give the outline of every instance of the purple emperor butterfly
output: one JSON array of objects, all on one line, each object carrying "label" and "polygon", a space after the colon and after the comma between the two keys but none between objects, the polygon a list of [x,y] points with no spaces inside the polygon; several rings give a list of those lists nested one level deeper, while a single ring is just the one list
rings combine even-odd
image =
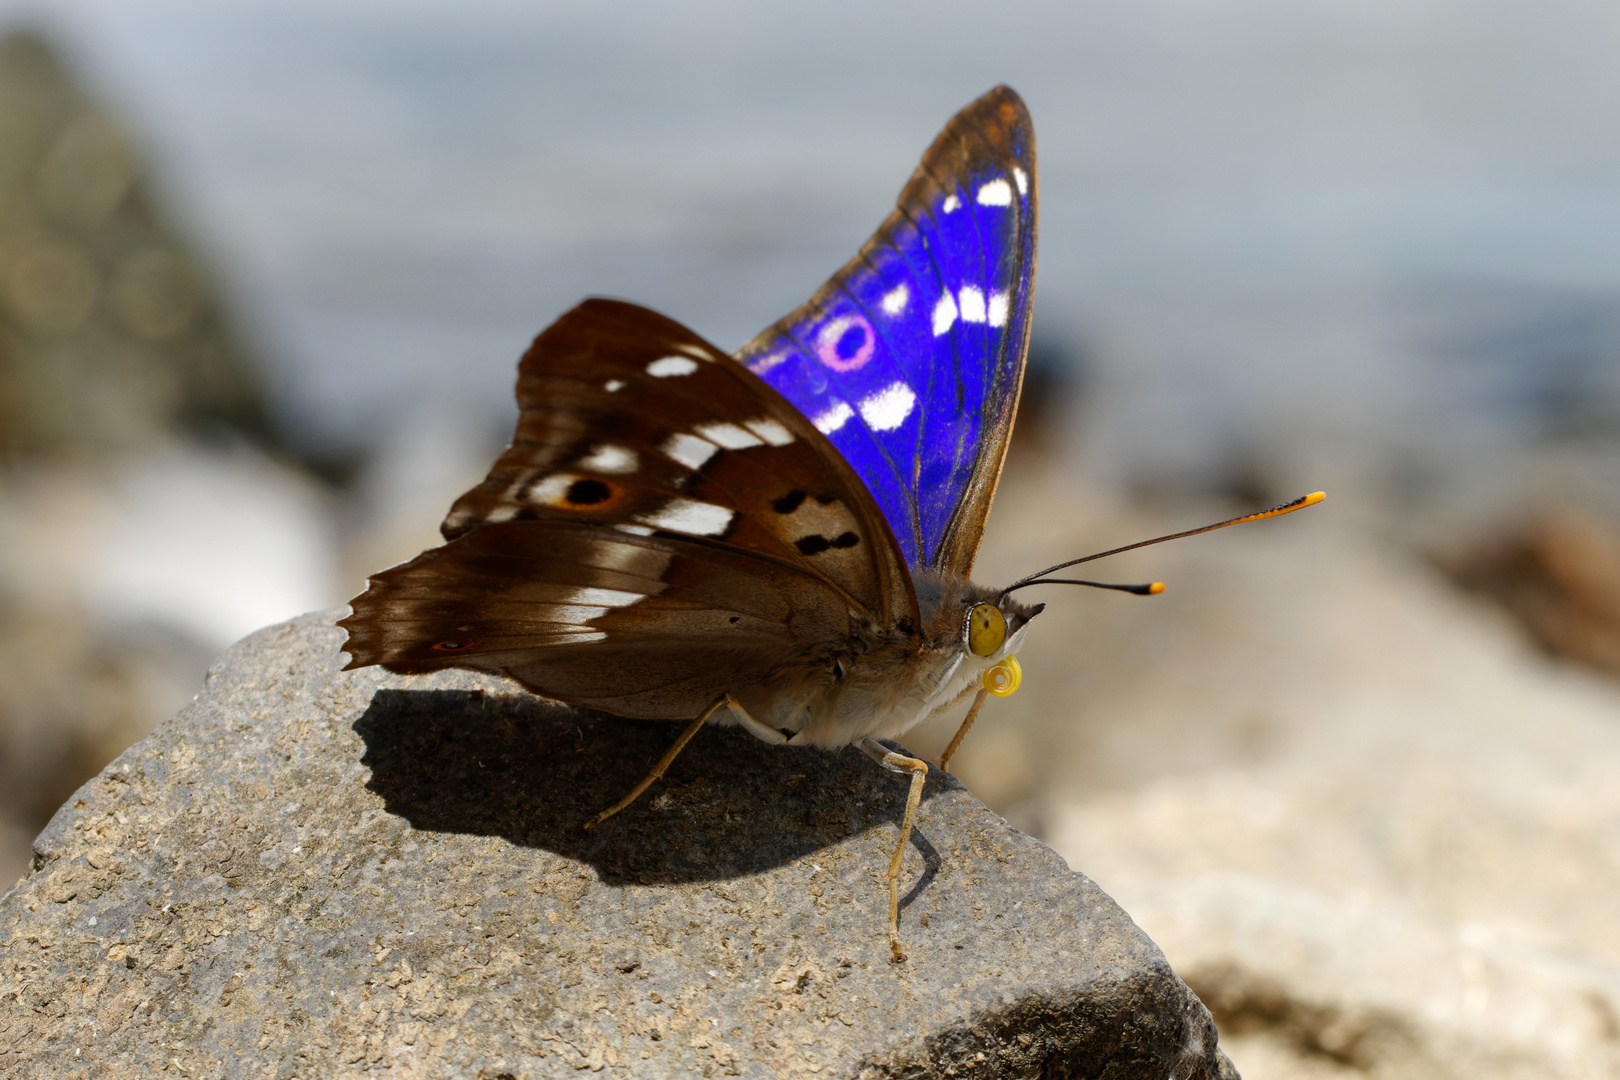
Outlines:
[{"label": "purple emperor butterfly", "polygon": [[[638,799],[705,723],[739,725],[767,743],[826,748],[855,746],[911,781],[899,839],[888,870],[890,944],[898,960],[898,879],[929,764],[884,744],[933,714],[973,700],[943,767],[989,694],[1010,694],[1020,677],[1014,654],[1041,605],[1023,605],[1010,594],[1077,559],[1000,589],[978,586],[969,577],[1005,453],[1022,380],[1035,266],[1036,168],[1031,120],[1016,93],[1000,86],[958,113],[930,147],[891,213],[855,258],[805,304],[730,357],[679,324],[634,304],[588,299],[541,333],[521,361],[516,392],[521,414],[514,440],[483,482],[456,500],[441,528],[446,544],[373,577],[345,620],[350,668],[378,664],[401,674],[459,667],[498,672],[547,697],[628,717],[688,721],[686,729],[638,787],[586,824],[590,827]],[[1111,586],[1152,593],[1158,586]]]}]

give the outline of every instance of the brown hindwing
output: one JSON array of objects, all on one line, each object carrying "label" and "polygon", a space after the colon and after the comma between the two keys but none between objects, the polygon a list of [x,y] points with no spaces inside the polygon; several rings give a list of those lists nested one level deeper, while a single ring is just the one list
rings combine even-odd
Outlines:
[{"label": "brown hindwing", "polygon": [[378,663],[405,673],[464,666],[509,673],[540,693],[630,716],[693,716],[719,694],[756,683],[776,668],[837,647],[856,622],[885,628],[916,617],[916,602],[895,541],[872,498],[834,448],[788,403],[743,367],[678,324],[643,308],[617,301],[589,300],[566,314],[539,336],[520,365],[518,432],[485,481],[458,499],[441,527],[448,543],[373,578],[344,621],[352,667]]}]

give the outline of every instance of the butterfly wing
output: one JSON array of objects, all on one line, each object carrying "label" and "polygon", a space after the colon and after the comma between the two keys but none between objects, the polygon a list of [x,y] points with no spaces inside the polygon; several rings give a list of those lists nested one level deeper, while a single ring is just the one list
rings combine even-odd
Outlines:
[{"label": "butterfly wing", "polygon": [[1010,88],[998,87],[956,115],[929,148],[891,213],[857,255],[804,305],[745,345],[738,359],[807,414],[861,476],[892,527],[908,564],[969,575],[1001,469],[1019,394],[1029,333],[1036,244],[1036,168],[1033,129],[1023,102]]},{"label": "butterfly wing", "polygon": [[855,473],[801,413],[748,371],[680,325],[634,304],[592,299],[571,310],[539,336],[520,364],[517,393],[521,414],[514,440],[483,482],[458,499],[441,527],[448,543],[374,577],[344,621],[353,668],[377,663],[401,673],[467,666],[507,673],[538,693],[632,717],[693,717],[721,694],[760,684],[787,665],[811,662],[867,624],[886,628],[918,619],[909,577],[886,521]]}]

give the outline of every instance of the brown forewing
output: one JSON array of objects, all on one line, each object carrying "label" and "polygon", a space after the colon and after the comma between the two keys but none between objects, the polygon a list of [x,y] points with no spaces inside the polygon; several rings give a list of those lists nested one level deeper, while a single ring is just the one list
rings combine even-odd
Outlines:
[{"label": "brown forewing", "polygon": [[635,716],[691,716],[721,693],[761,681],[773,668],[823,654],[850,633],[852,618],[888,627],[916,618],[916,602],[900,554],[879,509],[840,455],[798,411],[744,368],[678,324],[634,304],[592,299],[566,314],[538,337],[519,367],[517,435],[483,482],[457,500],[442,528],[449,543],[374,577],[345,620],[353,666],[377,664],[412,672],[455,666],[504,671],[547,695]]}]

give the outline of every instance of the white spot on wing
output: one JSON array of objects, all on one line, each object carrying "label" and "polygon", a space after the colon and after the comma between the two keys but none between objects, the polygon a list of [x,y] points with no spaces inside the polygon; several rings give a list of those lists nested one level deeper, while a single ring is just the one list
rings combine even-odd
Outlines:
[{"label": "white spot on wing", "polygon": [[651,536],[655,530],[644,526],[626,523],[621,523],[614,526],[617,530],[630,534],[641,536]]},{"label": "white spot on wing", "polygon": [[485,521],[489,523],[500,523],[511,520],[517,516],[519,509],[509,504],[501,504],[492,509],[486,516]]},{"label": "white spot on wing", "polygon": [[982,291],[976,286],[968,285],[962,287],[959,293],[960,316],[964,322],[981,323],[986,321],[985,297]]},{"label": "white spot on wing", "polygon": [[577,462],[577,467],[611,475],[628,475],[637,471],[639,464],[638,456],[633,450],[613,445],[605,444],[595,448],[591,454]]},{"label": "white spot on wing", "polygon": [[614,393],[623,388],[627,384],[623,381],[618,379],[612,379],[604,384],[604,389],[610,393]]},{"label": "white spot on wing", "polygon": [[581,587],[575,589],[562,600],[563,604],[599,606],[605,608],[629,606],[645,598],[644,594],[626,591],[588,587]]},{"label": "white spot on wing", "polygon": [[813,418],[812,422],[815,427],[824,434],[830,435],[838,430],[854,415],[854,411],[845,401],[838,400],[831,407],[819,415]]},{"label": "white spot on wing", "polygon": [[943,212],[947,214],[951,213],[957,210],[961,205],[959,197],[953,192],[944,199],[941,207]]},{"label": "white spot on wing", "polygon": [[940,336],[949,330],[956,320],[958,313],[955,301],[948,291],[941,295],[932,312],[932,328],[934,336]]},{"label": "white spot on wing", "polygon": [[688,357],[671,355],[653,361],[646,368],[647,373],[655,377],[666,377],[687,375],[697,370],[698,362]]},{"label": "white spot on wing", "polygon": [[667,440],[662,449],[665,455],[692,470],[699,469],[718,453],[720,448],[710,441],[685,433],[676,433]]},{"label": "white spot on wing", "polygon": [[729,526],[735,514],[732,510],[713,504],[692,500],[677,498],[671,500],[658,510],[638,516],[638,520],[653,527],[696,535],[720,535]]},{"label": "white spot on wing", "polygon": [[553,474],[543,478],[530,485],[525,494],[526,500],[536,504],[557,506],[564,504],[567,490],[578,477],[569,474]]},{"label": "white spot on wing", "polygon": [[902,425],[914,407],[916,397],[912,389],[905,382],[897,382],[861,401],[859,408],[863,419],[869,428],[878,432],[894,430]]},{"label": "white spot on wing", "polygon": [[1009,298],[1007,292],[1002,290],[996,290],[991,293],[988,306],[988,322],[990,326],[999,328],[1006,325],[1009,314]]},{"label": "white spot on wing", "polygon": [[596,605],[571,605],[557,604],[544,607],[545,621],[579,625],[584,624],[607,613],[611,607]]},{"label": "white spot on wing", "polygon": [[1014,166],[1012,170],[1013,176],[1020,196],[1027,195],[1028,189],[1028,178],[1026,173],[1018,166]]},{"label": "white spot on wing", "polygon": [[708,352],[696,345],[688,344],[681,344],[674,347],[697,358],[706,361],[710,359]]},{"label": "white spot on wing", "polygon": [[762,440],[751,432],[740,426],[729,423],[712,423],[697,426],[696,430],[699,435],[722,448],[731,450],[742,449],[763,445]]},{"label": "white spot on wing", "polygon": [[897,316],[905,310],[909,300],[909,288],[907,284],[902,283],[881,298],[880,305],[885,314],[892,316]]},{"label": "white spot on wing", "polygon": [[793,434],[783,425],[772,417],[763,417],[745,422],[744,426],[771,446],[783,446],[791,444],[794,440]]},{"label": "white spot on wing", "polygon": [[601,631],[582,629],[564,632],[547,634],[545,644],[553,645],[586,643],[596,641],[605,640],[608,635]]},{"label": "white spot on wing", "polygon": [[982,185],[977,192],[976,200],[980,205],[991,206],[1010,206],[1013,198],[1011,187],[1004,178],[998,178]]}]

